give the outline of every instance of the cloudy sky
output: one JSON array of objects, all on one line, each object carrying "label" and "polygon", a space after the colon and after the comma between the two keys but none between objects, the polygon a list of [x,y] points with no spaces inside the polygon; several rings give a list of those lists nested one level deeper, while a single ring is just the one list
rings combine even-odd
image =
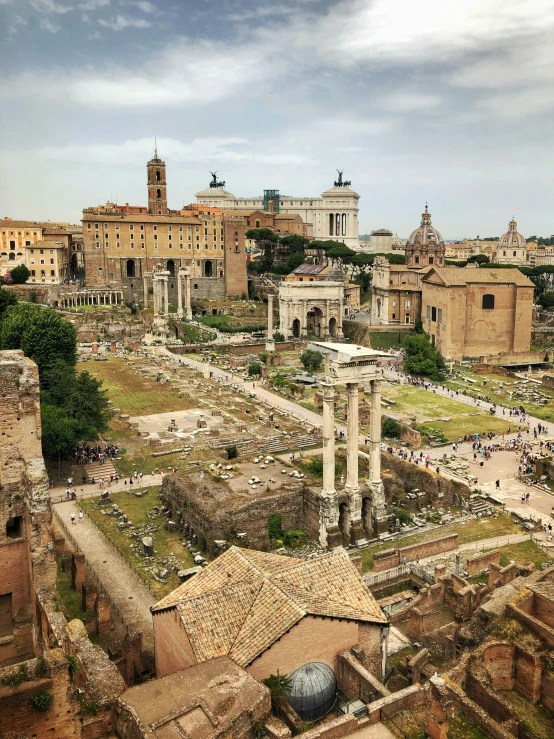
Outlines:
[{"label": "cloudy sky", "polygon": [[360,232],[387,226],[405,237],[418,223],[426,198],[435,224],[447,239],[501,234],[514,214],[524,235],[553,233],[554,95],[554,3],[550,0],[152,0],[0,0],[0,63],[2,75],[0,217],[79,221],[81,208],[114,199],[119,203],[146,204],[145,161],[152,155],[156,136],[159,154],[167,161],[170,208],[194,201],[194,193],[207,186],[213,169],[236,195],[259,195],[265,187],[300,196],[316,195],[331,186],[339,167],[360,195]]}]

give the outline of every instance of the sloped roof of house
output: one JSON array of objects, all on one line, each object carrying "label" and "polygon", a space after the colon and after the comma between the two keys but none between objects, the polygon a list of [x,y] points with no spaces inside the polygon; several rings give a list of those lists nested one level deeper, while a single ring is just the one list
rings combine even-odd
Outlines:
[{"label": "sloped roof of house", "polygon": [[380,624],[387,623],[387,619],[345,552],[339,552],[308,561],[234,547],[233,546],[199,573],[154,605],[151,610],[154,614],[167,609],[176,608],[198,662],[227,655],[243,666],[249,664],[304,617],[308,615],[323,616]]},{"label": "sloped roof of house", "polygon": [[454,286],[480,283],[499,284],[513,284],[524,287],[534,287],[532,281],[518,269],[486,267],[476,268],[448,267],[432,267],[423,278],[424,282],[434,273],[448,286]]}]

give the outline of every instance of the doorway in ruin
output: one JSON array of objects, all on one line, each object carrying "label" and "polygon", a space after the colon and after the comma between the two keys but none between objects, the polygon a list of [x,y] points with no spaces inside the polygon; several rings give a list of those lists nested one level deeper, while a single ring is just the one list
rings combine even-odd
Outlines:
[{"label": "doorway in ruin", "polygon": [[329,321],[329,333],[331,337],[336,338],[337,334],[337,322],[336,318],[332,317]]},{"label": "doorway in ruin", "polygon": [[339,528],[341,532],[342,536],[342,543],[344,547],[350,546],[350,511],[348,503],[342,503],[339,507]]},{"label": "doorway in ruin", "polygon": [[294,338],[300,338],[300,321],[298,318],[294,320],[292,324],[292,333]]},{"label": "doorway in ruin", "polygon": [[323,337],[323,313],[321,309],[317,307],[313,307],[307,314],[307,328],[308,334],[310,334],[320,338]]}]

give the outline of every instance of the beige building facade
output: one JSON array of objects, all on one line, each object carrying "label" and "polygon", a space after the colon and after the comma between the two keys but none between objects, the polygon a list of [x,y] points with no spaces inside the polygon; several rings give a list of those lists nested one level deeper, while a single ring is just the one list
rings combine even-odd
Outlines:
[{"label": "beige building facade", "polygon": [[393,249],[393,232],[387,229],[379,229],[371,232],[370,243],[370,248],[373,253],[390,253]]},{"label": "beige building facade", "polygon": [[525,265],[528,263],[527,252],[527,246],[525,238],[517,231],[517,223],[513,217],[509,224],[508,231],[502,235],[498,242],[496,249],[495,261],[502,264]]},{"label": "beige building facade", "polygon": [[446,267],[431,269],[422,279],[422,305],[421,318],[424,331],[446,359],[451,360],[490,358],[495,356],[524,354],[530,352],[534,284],[517,269],[471,268]]}]

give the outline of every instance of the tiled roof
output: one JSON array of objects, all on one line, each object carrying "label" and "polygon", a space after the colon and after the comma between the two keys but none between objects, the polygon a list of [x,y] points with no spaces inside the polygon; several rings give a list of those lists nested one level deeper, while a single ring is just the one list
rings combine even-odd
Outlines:
[{"label": "tiled roof", "polygon": [[324,270],[325,266],[320,264],[302,264],[293,270],[293,274],[318,274]]},{"label": "tiled roof", "polygon": [[14,220],[6,219],[0,219],[0,229],[11,229],[16,228],[20,229],[25,228],[37,230],[46,228],[45,226],[39,222],[25,221]]},{"label": "tiled roof", "polygon": [[242,666],[247,665],[308,614],[376,623],[387,623],[386,618],[346,553],[341,552],[308,561],[232,547],[203,570],[152,607],[153,613],[172,608],[177,609],[197,659],[203,661],[227,654]]},{"label": "tiled roof", "polygon": [[440,267],[435,267],[430,269],[423,279],[427,280],[433,272],[437,274],[445,284],[449,286],[481,283],[494,284],[513,284],[526,287],[534,287],[533,282],[517,268],[498,268],[490,267],[482,268]]}]

